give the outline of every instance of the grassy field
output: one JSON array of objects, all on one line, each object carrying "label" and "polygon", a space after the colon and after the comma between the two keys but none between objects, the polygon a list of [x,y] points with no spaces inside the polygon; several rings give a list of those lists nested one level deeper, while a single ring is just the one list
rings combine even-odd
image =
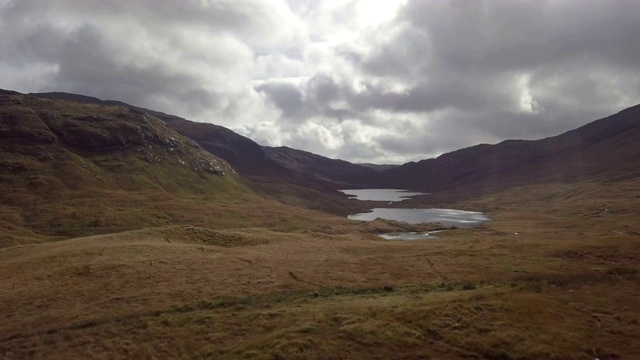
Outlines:
[{"label": "grassy field", "polygon": [[[439,194],[411,202],[411,206],[437,206],[486,211],[494,220],[480,227],[443,232],[439,240],[395,242],[382,240],[373,233],[402,230],[427,230],[430,226],[412,227],[383,221],[360,223],[321,213],[249,198],[208,203],[193,197],[159,210],[158,214],[175,214],[159,223],[189,224],[151,227],[131,231],[39,243],[14,244],[0,249],[0,302],[4,319],[0,323],[0,357],[4,359],[60,359],[83,358],[110,359],[209,359],[230,358],[283,359],[407,358],[436,359],[456,358],[525,359],[635,359],[640,351],[640,196],[638,180],[611,184],[549,184],[510,189],[451,203]],[[197,211],[186,219],[179,216],[186,211]]]}]

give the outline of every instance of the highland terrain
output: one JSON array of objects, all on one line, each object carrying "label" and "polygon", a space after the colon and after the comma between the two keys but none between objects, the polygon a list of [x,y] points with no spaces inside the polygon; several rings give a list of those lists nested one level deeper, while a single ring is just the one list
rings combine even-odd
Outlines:
[{"label": "highland terrain", "polygon": [[[264,147],[221,126],[199,123],[122,103],[63,93],[28,94],[0,90],[0,303],[5,321],[0,322],[0,357],[8,359],[154,359],[285,358],[318,359],[370,358],[443,359],[635,359],[640,349],[640,149],[640,105],[558,136],[534,141],[511,140],[495,145],[480,145],[418,162],[393,167],[352,164],[293,149]],[[350,200],[337,190],[352,187],[404,188],[430,193],[391,206],[428,208],[442,207],[486,212],[493,220],[481,226],[443,232],[439,239],[424,241],[386,241],[375,234],[397,231],[425,231],[442,227],[437,224],[412,225],[379,219],[368,223],[347,220],[345,216],[379,204]]]}]

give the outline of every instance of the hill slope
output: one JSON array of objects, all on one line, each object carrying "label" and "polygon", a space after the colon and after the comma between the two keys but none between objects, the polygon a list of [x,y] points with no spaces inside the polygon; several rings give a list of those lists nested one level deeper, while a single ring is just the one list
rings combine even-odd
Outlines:
[{"label": "hill slope", "polygon": [[[236,173],[226,162],[202,149],[194,142],[170,129],[159,119],[135,109],[114,105],[101,105],[40,98],[4,91],[0,96],[0,225],[4,233],[32,235],[26,228],[44,236],[68,236],[115,231],[166,222],[167,213],[152,205],[191,195],[222,199],[250,195],[249,191],[238,183]],[[13,239],[7,235],[5,241]]]},{"label": "hill slope", "polygon": [[154,115],[163,120],[167,125],[183,135],[193,140],[206,150],[227,161],[245,178],[257,182],[271,182],[291,184],[295,184],[321,190],[331,189],[331,183],[317,177],[312,174],[287,167],[271,158],[262,147],[250,139],[240,135],[224,127],[212,124],[195,122],[183,119],[179,117],[158,112],[150,111]]},{"label": "hill slope", "polygon": [[263,147],[268,158],[284,167],[293,171],[301,172],[312,175],[322,180],[335,184],[336,188],[355,187],[366,187],[377,174],[376,170],[367,167],[350,163],[346,161],[333,159],[318,155],[308,152],[287,147]]},{"label": "hill slope", "polygon": [[223,159],[233,166],[238,173],[244,176],[266,176],[274,178],[291,177],[288,171],[274,162],[270,161],[260,146],[250,139],[240,135],[224,127],[208,123],[193,122],[176,116],[152,110],[136,107],[122,102],[110,100],[101,100],[97,98],[82,95],[59,92],[29,94],[39,98],[74,101],[87,104],[110,105],[117,105],[150,115],[161,120],[169,127],[194,141],[207,151]]},{"label": "hill slope", "polygon": [[[0,303],[5,321],[0,322],[0,359],[237,359],[327,358],[580,359],[635,359],[640,345],[640,268],[640,234],[637,163],[632,147],[637,141],[632,115],[616,125],[600,123],[543,147],[545,152],[531,155],[528,141],[460,150],[451,158],[509,159],[529,159],[530,168],[519,165],[501,179],[477,175],[481,169],[453,183],[455,187],[473,183],[470,179],[491,179],[507,185],[526,180],[527,171],[544,170],[543,182],[558,179],[577,182],[519,186],[445,205],[452,209],[485,210],[494,220],[481,226],[438,233],[443,238],[426,241],[384,241],[373,234],[384,232],[433,230],[430,226],[414,226],[380,220],[360,223],[267,200],[248,189],[226,164],[167,127],[154,114],[114,103],[110,105],[77,96],[67,101],[0,92]],[[28,245],[24,242],[102,232],[118,232]],[[605,155],[627,156],[628,163],[612,158],[608,167],[600,167]],[[590,180],[615,180],[609,187]],[[577,148],[583,162],[572,164]]]},{"label": "hill slope", "polygon": [[[301,209],[292,210],[290,205],[345,215],[361,210],[362,205],[353,202],[334,190],[335,184],[305,173],[288,169],[269,159],[258,144],[227,129],[215,125],[191,122],[174,116],[139,108],[115,101],[106,101],[86,96],[64,93],[24,94],[2,90],[0,96],[0,247],[13,244],[112,232],[171,224],[184,224],[225,228],[241,226],[292,227],[292,218],[306,216]],[[227,163],[227,159],[240,167],[240,175]]]},{"label": "hill slope", "polygon": [[640,104],[563,134],[535,141],[515,140],[508,140],[496,145],[483,144],[448,153],[436,158],[409,163],[384,171],[379,179],[378,186],[406,188],[431,191],[470,188],[488,190],[517,185],[554,182],[574,182],[583,180],[614,181],[640,176],[640,149],[637,145],[640,140]]},{"label": "hill slope", "polygon": [[[171,128],[181,134],[193,140],[205,150],[230,163],[240,176],[240,182],[262,196],[285,204],[344,215],[361,210],[361,205],[348,201],[344,195],[335,190],[339,188],[361,186],[357,184],[345,184],[344,182],[317,176],[312,172],[286,166],[270,158],[261,146],[249,139],[221,126],[208,123],[193,122],[173,115],[133,106],[119,101],[103,100],[88,96],[58,92],[29,94],[39,98],[70,101],[96,105],[119,106],[136,111],[161,120]],[[347,163],[339,160],[330,160],[335,164]]]},{"label": "hill slope", "polygon": [[[258,183],[270,183],[289,184],[316,189],[326,193],[336,194],[333,190],[337,188],[361,186],[364,180],[370,180],[373,173],[362,166],[351,164],[345,161],[329,159],[321,156],[298,150],[282,148],[278,150],[274,148],[262,147],[250,139],[219,125],[191,121],[172,115],[152,110],[136,107],[122,102],[110,100],[103,100],[82,95],[59,92],[29,94],[41,98],[64,100],[93,104],[110,105],[118,105],[140,111],[162,120],[171,128],[183,135],[193,140],[204,149],[228,162],[243,177]],[[286,154],[286,160],[280,156],[272,156],[276,152],[282,155]]]}]

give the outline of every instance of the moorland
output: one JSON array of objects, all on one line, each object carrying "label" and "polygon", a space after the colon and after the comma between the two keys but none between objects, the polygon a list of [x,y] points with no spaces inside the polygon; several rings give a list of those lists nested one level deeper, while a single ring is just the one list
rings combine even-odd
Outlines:
[{"label": "moorland", "polygon": [[[62,93],[24,95],[4,90],[0,95],[0,303],[4,320],[0,324],[0,357],[8,359],[152,359],[287,358],[320,359],[370,358],[563,359],[634,359],[640,350],[640,156],[636,145],[640,136],[640,108],[635,107],[556,137],[534,141],[510,141],[460,150],[434,159],[377,170],[286,148],[264,148],[229,130],[115,102]],[[425,231],[442,228],[438,223],[413,225],[380,219],[370,222],[349,221],[344,216],[379,204],[350,200],[336,189],[377,186],[430,192],[391,206],[442,207],[485,212],[493,220],[478,227],[450,230],[429,241],[386,241],[375,234],[399,231]]]}]

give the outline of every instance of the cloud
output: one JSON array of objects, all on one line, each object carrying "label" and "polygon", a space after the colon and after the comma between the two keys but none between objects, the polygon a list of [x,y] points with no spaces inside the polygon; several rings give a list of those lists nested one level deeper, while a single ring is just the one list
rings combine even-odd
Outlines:
[{"label": "cloud", "polygon": [[282,112],[283,117],[290,119],[296,119],[303,115],[305,104],[304,94],[295,85],[284,82],[272,82],[256,87],[257,91],[265,93],[268,97]]},{"label": "cloud", "polygon": [[[22,71],[22,75],[11,78],[6,86],[25,91],[66,91],[123,101],[201,120],[212,119],[227,126],[234,125],[239,119],[246,120],[261,114],[271,114],[269,107],[251,86],[251,70],[257,47],[251,48],[252,42],[275,46],[296,37],[295,32],[286,26],[297,27],[296,19],[284,3],[247,1],[147,1],[115,2],[55,1],[43,3],[38,1],[22,0],[6,3],[0,15],[2,34],[16,34],[0,40],[0,50],[7,55],[4,65]],[[30,78],[40,77],[42,81],[33,80],[26,87],[22,82],[30,72]]]},{"label": "cloud", "polygon": [[640,8],[632,2],[595,0],[535,1],[531,0],[455,1],[417,0],[382,2],[371,0],[330,1],[284,0],[194,0],[177,2],[169,0],[134,0],[126,2],[89,2],[81,0],[0,0],[0,54],[1,87],[27,92],[66,91],[122,101],[229,127],[265,145],[285,145],[357,162],[401,162],[425,158],[479,143],[494,143],[509,138],[535,139],[560,133],[638,103],[640,91]]}]

